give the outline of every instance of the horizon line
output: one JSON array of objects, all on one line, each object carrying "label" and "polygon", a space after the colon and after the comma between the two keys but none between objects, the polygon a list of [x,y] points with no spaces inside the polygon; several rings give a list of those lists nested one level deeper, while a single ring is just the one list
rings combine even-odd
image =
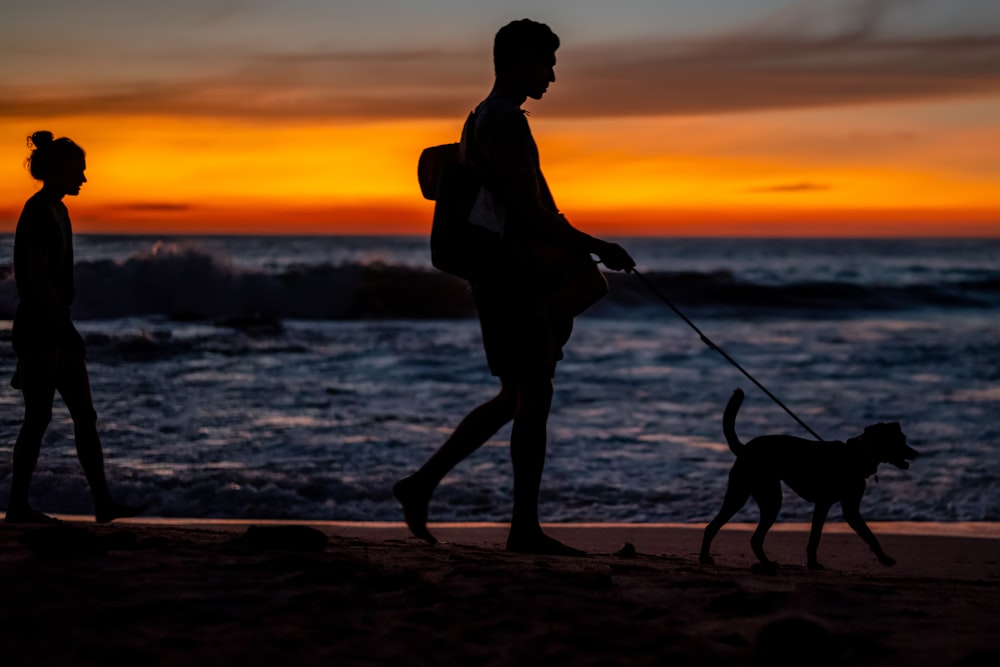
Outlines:
[{"label": "horizon line", "polygon": [[[612,238],[708,240],[785,240],[818,241],[852,240],[859,241],[919,240],[963,241],[986,240],[1000,240],[1000,231],[994,234],[911,234],[907,235],[877,234],[869,235],[847,234],[838,235],[750,234],[718,234],[656,233],[634,232],[617,234],[613,233],[601,235]],[[334,232],[236,231],[190,231],[164,230],[160,231],[74,231],[74,237],[127,237],[142,238],[165,237],[228,238],[268,237],[273,238],[397,238],[430,239],[429,231],[422,233],[398,232],[354,232],[350,231]],[[0,236],[15,236],[15,229],[0,229]]]},{"label": "horizon line", "polygon": [[[677,239],[710,241],[721,240],[792,241],[1000,241],[1000,232],[993,234],[872,234],[868,235],[848,234],[706,234],[629,232],[620,234],[600,234],[605,237],[623,239]],[[350,231],[332,232],[235,231],[200,231],[190,232],[174,230],[147,231],[73,231],[73,237],[96,236],[145,238],[162,237],[207,238],[243,238],[256,237],[279,238],[405,238],[430,240],[430,231],[423,233],[399,232],[354,232]],[[0,229],[0,236],[14,236],[14,229]]]}]

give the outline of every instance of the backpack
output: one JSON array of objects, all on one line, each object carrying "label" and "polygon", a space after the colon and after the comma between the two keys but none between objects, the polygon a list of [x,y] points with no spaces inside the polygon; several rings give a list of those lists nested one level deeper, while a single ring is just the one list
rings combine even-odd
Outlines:
[{"label": "backpack", "polygon": [[442,271],[470,281],[476,281],[494,273],[501,267],[503,240],[498,230],[470,222],[470,215],[484,194],[485,184],[481,172],[471,163],[466,160],[466,151],[475,119],[475,112],[471,112],[464,125],[461,142],[429,147],[423,150],[418,161],[418,179],[423,197],[435,203],[430,239],[432,265]]},{"label": "backpack", "polygon": [[[460,142],[430,147],[423,150],[418,163],[418,179],[423,196],[435,204],[430,240],[432,265],[437,269],[472,282],[505,275],[519,263],[513,250],[504,243],[502,214],[496,215],[492,195],[480,170],[466,158],[469,149],[475,150],[473,131],[476,114],[471,112],[464,125]],[[575,317],[602,298],[608,291],[607,281],[588,253],[541,242],[530,242],[521,249],[520,271],[527,260],[538,281],[538,293],[547,302],[549,311],[560,317]]]}]

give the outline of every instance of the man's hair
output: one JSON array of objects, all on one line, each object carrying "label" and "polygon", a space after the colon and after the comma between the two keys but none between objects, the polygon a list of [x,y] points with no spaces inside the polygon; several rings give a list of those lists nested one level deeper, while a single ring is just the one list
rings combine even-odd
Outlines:
[{"label": "man's hair", "polygon": [[524,58],[528,59],[553,54],[561,44],[559,38],[546,24],[527,19],[513,21],[502,27],[495,35],[493,56],[495,73],[499,75],[508,73]]}]

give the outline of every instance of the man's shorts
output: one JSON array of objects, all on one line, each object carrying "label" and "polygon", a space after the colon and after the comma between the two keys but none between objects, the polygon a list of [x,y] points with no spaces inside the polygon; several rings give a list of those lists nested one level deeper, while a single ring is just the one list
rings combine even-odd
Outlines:
[{"label": "man's shorts", "polygon": [[527,290],[517,290],[506,286],[474,285],[473,292],[481,326],[484,348],[491,374],[503,378],[536,377],[554,378],[557,362],[563,358],[562,348],[570,338],[573,322],[571,318],[553,318],[539,301],[538,297]]}]

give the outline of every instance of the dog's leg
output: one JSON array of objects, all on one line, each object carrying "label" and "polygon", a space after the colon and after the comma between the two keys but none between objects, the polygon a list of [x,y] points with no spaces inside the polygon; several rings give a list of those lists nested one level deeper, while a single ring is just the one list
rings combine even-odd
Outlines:
[{"label": "dog's leg", "polygon": [[782,502],[782,495],[780,481],[776,479],[771,482],[757,486],[752,495],[757,503],[760,510],[760,517],[758,525],[750,539],[752,550],[760,562],[752,567],[753,571],[763,574],[775,574],[778,564],[769,560],[763,549],[764,538],[777,519]]},{"label": "dog's leg", "polygon": [[738,472],[730,474],[730,480],[723,503],[722,507],[717,515],[705,528],[699,558],[700,564],[713,565],[714,561],[710,554],[711,542],[720,530],[746,503],[750,496],[749,492],[740,481]]},{"label": "dog's leg", "polygon": [[820,570],[825,569],[823,565],[818,562],[817,557],[818,548],[823,527],[832,503],[825,501],[815,503],[810,534],[807,547],[807,560],[809,569]]},{"label": "dog's leg", "polygon": [[856,496],[853,495],[849,498],[842,499],[841,503],[845,520],[848,524],[865,542],[877,557],[880,563],[886,566],[892,566],[897,562],[883,551],[877,539],[871,531],[860,513],[860,501],[865,487],[861,486],[861,493]]}]

